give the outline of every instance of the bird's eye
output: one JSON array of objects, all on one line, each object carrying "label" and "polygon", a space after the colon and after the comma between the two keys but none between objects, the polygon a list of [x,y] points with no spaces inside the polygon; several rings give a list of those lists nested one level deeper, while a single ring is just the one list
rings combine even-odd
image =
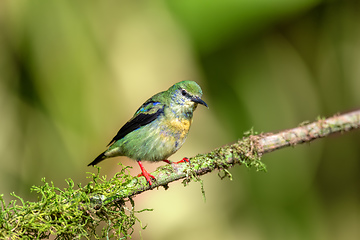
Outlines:
[{"label": "bird's eye", "polygon": [[186,90],[182,89],[181,94],[184,96],[188,95],[187,94]]}]

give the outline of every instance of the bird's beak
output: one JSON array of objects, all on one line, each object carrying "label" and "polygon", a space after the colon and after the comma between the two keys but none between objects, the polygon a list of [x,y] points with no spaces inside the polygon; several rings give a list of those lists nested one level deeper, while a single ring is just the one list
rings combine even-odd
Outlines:
[{"label": "bird's beak", "polygon": [[193,97],[192,99],[191,97],[191,101],[195,102],[196,103],[201,104],[207,107],[209,106],[200,98],[198,97]]}]

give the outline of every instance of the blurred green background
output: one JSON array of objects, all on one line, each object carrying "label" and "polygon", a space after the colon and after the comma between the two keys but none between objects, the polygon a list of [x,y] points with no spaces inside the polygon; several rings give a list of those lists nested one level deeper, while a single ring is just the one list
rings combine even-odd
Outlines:
[{"label": "blurred green background", "polygon": [[[85,166],[104,149],[109,141],[147,98],[181,80],[195,80],[202,86],[205,100],[210,108],[198,108],[187,142],[181,150],[169,159],[176,160],[208,151],[241,138],[244,131],[252,127],[259,132],[273,132],[297,126],[301,122],[352,110],[360,107],[360,2],[356,0],[321,1],[313,0],[287,0],[259,1],[239,0],[207,1],[203,0],[131,1],[91,1],[1,0],[0,6],[0,192],[10,201],[9,193],[14,192],[28,200],[36,200],[36,195],[29,190],[32,185],[41,184],[40,179],[44,177],[59,187],[65,187],[65,178],[72,178],[77,183],[87,183],[86,172],[95,170]],[[154,208],[153,212],[142,213],[138,216],[149,227],[140,234],[146,239],[360,239],[360,165],[359,130],[265,155],[262,160],[267,164],[268,172],[263,173],[241,167],[232,168],[233,181],[219,179],[216,173],[203,176],[207,200],[203,202],[199,184],[193,182],[186,189],[179,182],[171,184],[169,190],[155,190],[136,197],[137,209]],[[101,163],[102,174],[115,175],[117,161],[133,166],[132,175],[140,171],[134,162],[126,158],[116,158]],[[144,163],[147,169],[152,170],[163,163]],[[141,235],[136,231],[132,239],[139,239]]]}]

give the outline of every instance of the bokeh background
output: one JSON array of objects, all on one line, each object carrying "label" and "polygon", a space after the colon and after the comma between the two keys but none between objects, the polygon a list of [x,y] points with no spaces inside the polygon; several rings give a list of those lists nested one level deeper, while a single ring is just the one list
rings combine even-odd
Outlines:
[{"label": "bokeh background", "polygon": [[[220,1],[188,0],[125,1],[121,0],[91,1],[1,0],[0,5],[0,191],[8,201],[12,191],[30,201],[38,197],[28,189],[44,177],[59,187],[65,187],[65,178],[72,178],[75,182],[84,184],[88,181],[86,172],[95,170],[85,166],[101,152],[118,130],[147,98],[181,80],[195,80],[202,86],[205,100],[210,108],[199,107],[187,141],[181,150],[169,159],[176,160],[192,156],[235,141],[252,127],[259,132],[273,132],[297,126],[301,122],[352,110],[360,107],[360,2],[356,0],[272,0],[224,0]],[[137,209],[154,208],[153,212],[141,213],[139,217],[148,228],[140,233],[144,239],[343,239],[360,239],[360,132],[356,131],[264,155],[263,160],[269,169],[267,173],[258,172],[241,167],[232,168],[233,181],[219,179],[216,172],[203,177],[207,200],[203,201],[199,184],[193,182],[186,189],[179,182],[171,184],[169,190],[160,189],[145,193],[135,198]],[[132,174],[140,172],[135,162],[125,158],[115,158],[101,163],[102,173],[113,177],[118,161],[134,166]],[[153,170],[164,163],[145,164],[146,168]],[[140,239],[138,227],[132,239]]]}]

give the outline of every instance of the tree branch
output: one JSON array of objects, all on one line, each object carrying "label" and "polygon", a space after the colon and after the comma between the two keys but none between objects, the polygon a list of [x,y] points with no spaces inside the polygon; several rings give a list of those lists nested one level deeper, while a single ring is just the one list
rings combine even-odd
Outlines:
[{"label": "tree branch", "polygon": [[[190,159],[190,163],[174,164],[159,167],[153,174],[156,179],[151,188],[143,177],[132,177],[127,173],[128,167],[124,167],[114,177],[109,180],[99,175],[100,167],[97,174],[90,173],[92,180],[85,186],[79,186],[76,190],[72,179],[67,180],[68,187],[64,189],[56,188],[52,182],[48,183],[43,179],[44,184],[40,186],[33,186],[32,191],[39,193],[39,200],[35,202],[25,202],[22,198],[12,194],[16,198],[7,205],[0,194],[0,239],[34,238],[39,239],[48,238],[51,234],[57,235],[57,239],[79,239],[83,237],[88,239],[92,236],[98,238],[103,237],[110,238],[114,236],[118,238],[128,237],[132,234],[134,223],[140,220],[134,215],[140,211],[135,211],[133,196],[160,186],[167,188],[169,183],[183,178],[184,185],[193,180],[202,182],[199,177],[216,169],[223,173],[221,177],[232,176],[227,169],[239,164],[249,167],[254,167],[258,170],[265,170],[265,166],[260,160],[262,155],[282,148],[307,142],[333,134],[346,132],[360,127],[360,110],[336,116],[326,119],[319,119],[313,123],[301,124],[301,126],[274,134],[270,133],[256,134],[251,130],[240,140],[230,145],[223,146],[211,152],[198,155]],[[97,234],[96,229],[102,221],[106,223],[102,230],[101,236]]]},{"label": "tree branch", "polygon": [[104,201],[98,201],[95,208],[99,208],[102,204],[106,204],[139,194],[145,191],[163,186],[167,188],[169,183],[184,178],[186,183],[189,179],[211,172],[216,169],[225,170],[237,164],[244,164],[249,167],[254,166],[259,170],[265,170],[264,164],[260,161],[260,157],[264,154],[286,147],[308,142],[333,134],[346,132],[360,127],[360,110],[352,112],[340,115],[336,115],[327,119],[319,118],[316,122],[302,124],[298,127],[280,132],[275,134],[271,133],[267,133],[256,135],[252,132],[240,140],[233,144],[221,147],[209,153],[200,154],[190,159],[190,164],[186,163],[176,165],[174,164],[160,167],[151,174],[155,176],[157,181],[150,187],[142,177],[136,178],[128,184],[127,188],[124,188],[117,192],[113,192],[113,195],[106,198],[99,196],[94,196],[94,200],[104,199]]}]

